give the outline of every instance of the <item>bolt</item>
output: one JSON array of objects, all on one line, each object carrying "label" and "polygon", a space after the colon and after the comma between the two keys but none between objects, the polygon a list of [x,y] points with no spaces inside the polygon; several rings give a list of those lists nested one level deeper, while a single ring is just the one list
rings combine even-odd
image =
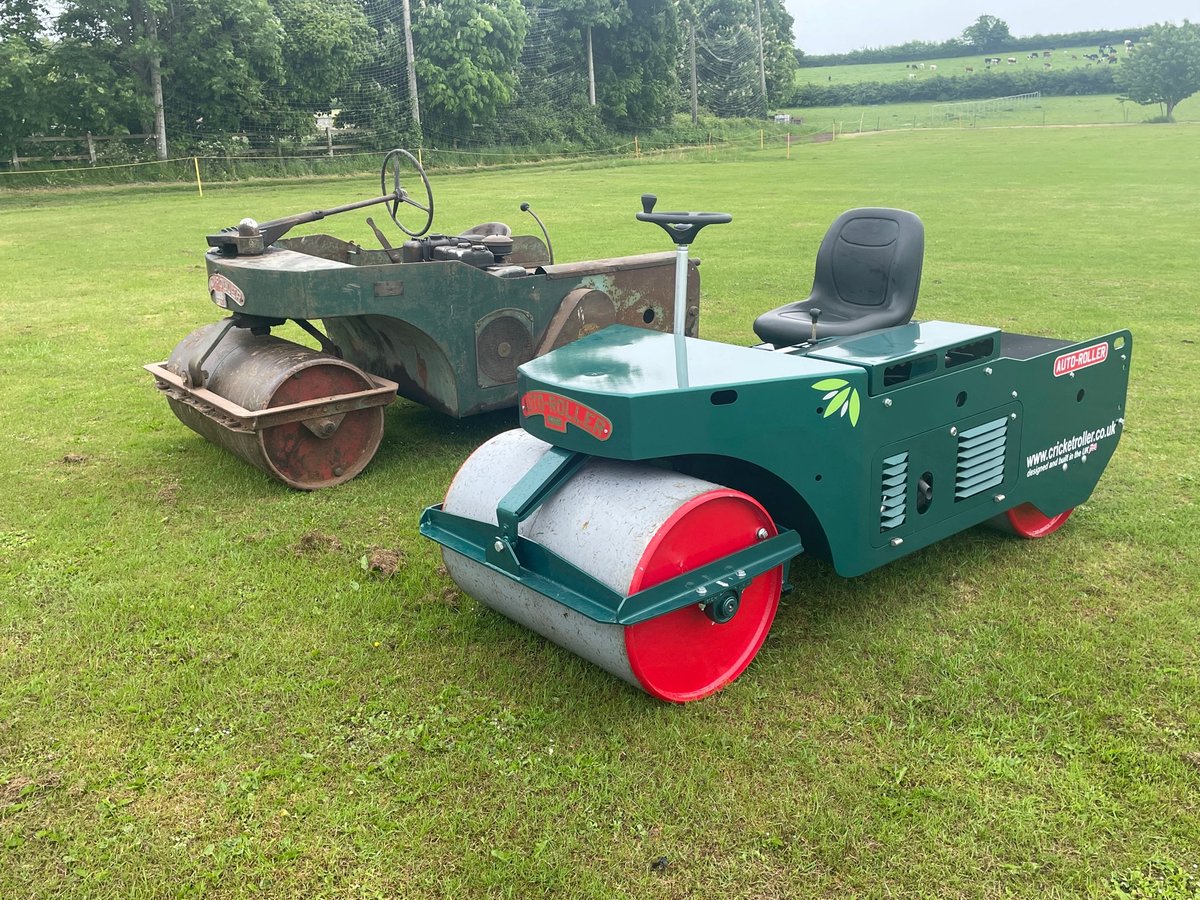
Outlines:
[{"label": "bolt", "polygon": [[990,366],[985,368],[984,373],[989,376],[993,374],[993,370]]},{"label": "bolt", "polygon": [[344,467],[338,466],[333,468],[333,474],[337,477],[341,477],[344,472]]},{"label": "bolt", "polygon": [[1010,414],[1010,419],[1014,420],[1017,418],[1017,414],[1015,412]]},{"label": "bolt", "polygon": [[747,578],[745,570],[740,569],[735,572],[736,577],[739,579],[743,579]]},{"label": "bolt", "polygon": [[882,401],[885,408],[890,408],[893,404],[892,398],[886,398]]},{"label": "bolt", "polygon": [[891,539],[890,543],[892,547],[900,547],[903,543],[903,539],[898,537]]},{"label": "bolt", "polygon": [[993,499],[995,503],[1001,503],[1006,499],[1006,495],[1002,494],[996,494]]},{"label": "bolt", "polygon": [[1018,397],[1018,392],[1014,390],[1011,393],[1012,398],[1015,399]]},{"label": "bolt", "polygon": [[956,427],[952,426],[949,432],[951,436],[957,436],[958,432],[958,430]]},{"label": "bolt", "polygon": [[766,540],[769,536],[768,530],[764,527],[760,527],[756,533],[756,538],[760,541]]},{"label": "bolt", "polygon": [[1082,457],[1081,461],[1085,463],[1087,462],[1087,458],[1088,458],[1086,454],[1085,453]]},{"label": "bolt", "polygon": [[707,589],[704,585],[697,587],[696,592],[698,596],[705,596],[707,593]]},{"label": "bolt", "polygon": [[497,539],[494,543],[493,547],[496,552],[501,552],[505,549],[504,541]]}]

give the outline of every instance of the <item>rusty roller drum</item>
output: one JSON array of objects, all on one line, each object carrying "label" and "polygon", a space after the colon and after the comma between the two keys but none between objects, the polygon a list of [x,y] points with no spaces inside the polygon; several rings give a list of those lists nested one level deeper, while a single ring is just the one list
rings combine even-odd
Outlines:
[{"label": "rusty roller drum", "polygon": [[[763,507],[748,495],[701,480],[651,466],[592,459],[520,526],[521,535],[546,547],[618,592],[632,593],[740,549],[777,532]],[[781,567],[762,574],[746,588],[734,619],[717,625],[695,604],[630,627],[596,622],[453,551],[442,549],[446,568],[460,588],[487,606],[660,699],[680,703],[705,697],[734,680],[749,664],[764,641],[776,613],[782,585]],[[500,434],[480,447],[461,467],[447,493],[444,508],[449,513],[495,524],[497,503],[549,446],[519,429]]]},{"label": "rusty roller drum", "polygon": [[[219,412],[168,390],[168,402],[178,418],[189,428],[259,469],[299,490],[314,490],[340,484],[358,475],[379,448],[384,428],[383,406],[354,409],[338,416],[320,416],[303,421],[287,422],[253,430],[232,427],[222,420]],[[371,389],[374,383],[364,372],[343,360],[270,335],[253,335],[248,329],[231,328],[204,362],[205,389],[248,410],[263,410]],[[193,331],[176,346],[165,367],[186,379],[188,362],[209,345],[220,321]]]}]

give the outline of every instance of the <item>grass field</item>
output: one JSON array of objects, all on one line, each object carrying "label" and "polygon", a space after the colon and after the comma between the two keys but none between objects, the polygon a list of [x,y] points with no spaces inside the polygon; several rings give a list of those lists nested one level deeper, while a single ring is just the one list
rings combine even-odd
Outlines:
[{"label": "grass field", "polygon": [[[456,467],[485,437],[514,424],[509,413],[454,423],[404,401],[389,410],[384,446],[368,471],[344,487],[308,496],[286,490],[181,427],[139,367],[219,312],[204,297],[203,235],[217,226],[337,203],[374,192],[370,177],[211,187],[141,187],[0,194],[0,478],[0,883],[0,897],[1095,897],[1111,897],[1122,878],[1149,897],[1196,897],[1200,844],[1200,425],[1195,414],[1200,178],[1195,128],[1159,127],[901,133],[757,153],[435,177],[441,231],[502,217],[518,225],[520,200],[535,204],[565,261],[661,248],[661,234],[633,220],[640,192],[657,191],[664,205],[730,210],[735,223],[703,238],[703,337],[748,344],[757,313],[807,292],[816,245],[835,214],[854,205],[894,205],[918,211],[928,230],[920,316],[1078,339],[1128,326],[1137,338],[1125,436],[1095,494],[1054,538],[1028,543],[975,529],[852,582],[803,560],[763,652],[739,682],[709,700],[681,708],[663,706],[457,594],[415,526],[420,507],[439,500]],[[361,561],[375,547],[397,551],[402,565],[391,579],[372,575]],[[357,215],[325,223],[327,230],[375,244]]]},{"label": "grass field", "polygon": [[[955,109],[926,102],[879,105],[799,108],[790,110],[794,122],[819,131],[831,131],[835,125],[839,134],[846,132],[940,128],[981,129],[1031,126],[1141,124],[1160,113],[1160,107],[1121,103],[1114,94],[1069,97],[1045,97],[1033,102],[1013,103],[1011,107],[983,109],[983,103],[972,107],[964,103]],[[1200,123],[1200,95],[1194,95],[1178,105],[1174,113],[1177,123]]]},{"label": "grass field", "polygon": [[[987,78],[987,68],[984,63],[985,54],[979,53],[955,57],[916,60],[909,66],[902,62],[812,67],[802,67],[797,70],[796,83],[848,84],[872,81],[884,82],[905,80],[912,74],[918,79],[928,79],[936,76],[971,75]],[[1056,69],[1092,66],[1097,65],[1083,57],[1087,54],[1096,54],[1097,46],[1090,45],[1081,47],[1040,48],[1037,59],[1030,58],[1033,51],[1016,51],[993,54],[1004,59],[997,71],[1043,70],[1046,62]],[[1049,58],[1042,55],[1047,50],[1052,54]],[[1015,63],[1007,63],[1009,57],[1016,59]],[[1118,53],[1122,58],[1125,54],[1122,47]],[[975,70],[968,74],[967,67]]]}]

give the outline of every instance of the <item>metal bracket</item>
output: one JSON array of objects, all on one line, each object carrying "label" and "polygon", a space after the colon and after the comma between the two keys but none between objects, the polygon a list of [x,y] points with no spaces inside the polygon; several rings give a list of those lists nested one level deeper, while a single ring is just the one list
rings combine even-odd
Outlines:
[{"label": "metal bracket", "polygon": [[203,370],[203,364],[232,327],[236,324],[236,319],[232,316],[225,319],[221,327],[203,353],[196,355],[189,361],[187,374],[188,382],[187,387],[202,388],[207,375]]},{"label": "metal bracket", "polygon": [[495,525],[447,513],[439,505],[426,508],[420,523],[421,534],[597,622],[630,626],[693,604],[701,604],[709,597],[718,600],[732,590],[740,591],[757,576],[783,564],[785,582],[788,562],[804,549],[797,532],[789,530],[631,595],[620,594],[538,543],[521,537],[512,542],[497,534]]},{"label": "metal bracket", "polygon": [[499,538],[511,547],[515,547],[518,540],[518,527],[560,487],[575,474],[589,457],[583,453],[551,446],[499,502],[496,510],[497,520],[500,529]]},{"label": "metal bracket", "polygon": [[298,318],[293,320],[301,329],[318,341],[322,351],[339,359],[343,359],[343,354],[339,346],[320,331],[306,319]]}]

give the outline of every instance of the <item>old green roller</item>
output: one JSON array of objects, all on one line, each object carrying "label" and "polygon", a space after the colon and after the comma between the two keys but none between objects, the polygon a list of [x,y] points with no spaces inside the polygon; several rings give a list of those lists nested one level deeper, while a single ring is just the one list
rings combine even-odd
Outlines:
[{"label": "old green roller", "polygon": [[[259,223],[250,218],[207,237],[208,296],[228,317],[193,331],[161,362],[146,365],[177,416],[192,430],[290,486],[309,491],[341,483],[363,470],[384,439],[384,408],[399,394],[449,416],[462,417],[514,406],[519,365],[614,323],[666,332],[676,317],[671,254],[653,253],[568,263],[555,262],[548,233],[526,202],[511,205],[534,218],[542,235],[517,234],[503,221],[488,221],[453,234],[429,233],[435,216],[432,188],[418,160],[405,150],[393,150],[383,159],[378,197]],[[373,206],[382,206],[408,239],[396,247],[370,217],[366,220],[381,245],[376,250],[323,234],[287,237],[294,227]],[[696,333],[699,310],[699,279],[694,263],[688,270],[681,314],[691,335]],[[271,333],[290,321],[301,327],[318,347],[301,346]]]}]

